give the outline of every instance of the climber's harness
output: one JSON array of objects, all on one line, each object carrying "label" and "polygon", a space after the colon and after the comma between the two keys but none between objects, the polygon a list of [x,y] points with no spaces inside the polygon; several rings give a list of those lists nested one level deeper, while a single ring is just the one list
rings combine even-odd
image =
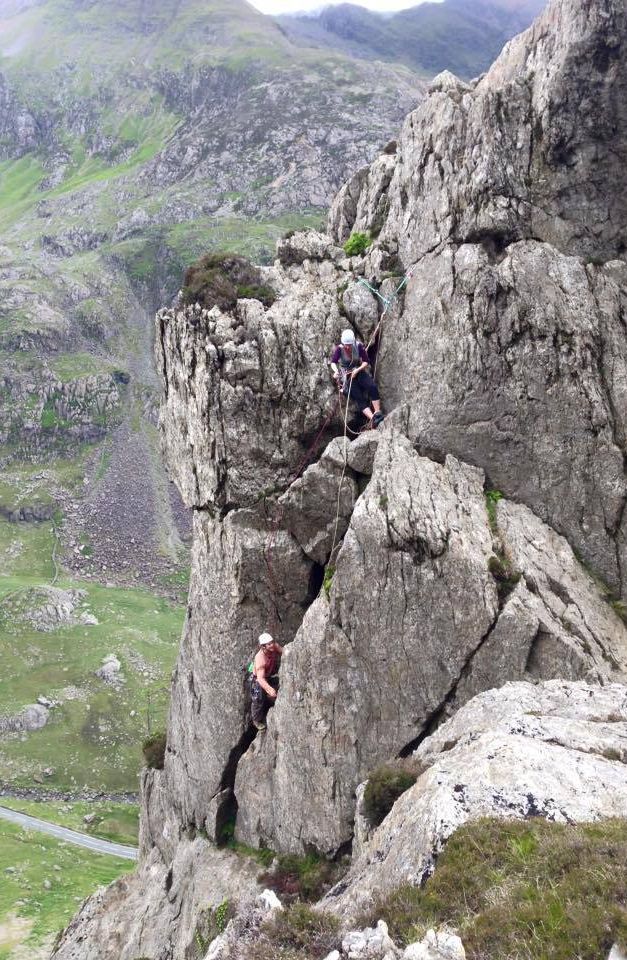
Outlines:
[{"label": "climber's harness", "polygon": [[346,357],[343,347],[340,345],[340,356],[338,361],[339,387],[341,393],[347,396],[348,392],[349,371],[362,365],[362,360],[359,353],[359,345],[356,340],[351,346],[351,353],[350,358]]}]

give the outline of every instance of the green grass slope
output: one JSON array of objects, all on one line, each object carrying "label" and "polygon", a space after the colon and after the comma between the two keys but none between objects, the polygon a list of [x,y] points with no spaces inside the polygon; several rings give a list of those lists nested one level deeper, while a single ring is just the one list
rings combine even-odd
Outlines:
[{"label": "green grass slope", "polygon": [[98,855],[39,833],[28,831],[5,822],[0,822],[0,874],[2,881],[0,888],[0,960],[17,960],[28,956],[28,960],[41,960],[48,957],[56,934],[67,924],[84,898],[100,886],[104,886],[133,869],[132,863],[112,857]]},{"label": "green grass slope", "polygon": [[470,960],[605,960],[614,944],[627,948],[627,821],[611,820],[581,825],[552,823],[539,818],[528,821],[479,820],[461,827],[447,843],[432,876],[422,888],[405,886],[375,905],[371,919],[383,918],[389,925],[392,938],[402,945],[423,937],[429,927],[447,926],[458,931]]},{"label": "green grass slope", "polygon": [[[60,578],[58,587],[84,590],[81,609],[96,618],[97,625],[62,625],[48,633],[38,630],[21,614],[40,603],[36,589],[52,580],[55,568],[53,563],[54,531],[50,524],[9,523],[0,520],[0,656],[3,666],[0,682],[0,701],[3,715],[13,716],[40,696],[56,702],[45,728],[29,733],[11,733],[0,736],[0,780],[22,787],[40,783],[70,791],[136,792],[139,773],[142,764],[141,743],[150,730],[165,724],[170,674],[176,656],[185,608],[140,589],[124,589]],[[115,654],[121,662],[123,682],[113,687],[94,675],[108,654]]]}]

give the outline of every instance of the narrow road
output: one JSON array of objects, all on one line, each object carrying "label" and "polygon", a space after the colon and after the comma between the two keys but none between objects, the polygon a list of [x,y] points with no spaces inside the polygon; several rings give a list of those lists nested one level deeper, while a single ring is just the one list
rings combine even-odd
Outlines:
[{"label": "narrow road", "polygon": [[84,847],[97,853],[114,856],[131,860],[137,860],[138,853],[137,848],[108,841],[62,827],[48,821],[43,820],[0,806],[0,818],[1,818],[30,830],[35,830],[47,833],[58,839]]}]

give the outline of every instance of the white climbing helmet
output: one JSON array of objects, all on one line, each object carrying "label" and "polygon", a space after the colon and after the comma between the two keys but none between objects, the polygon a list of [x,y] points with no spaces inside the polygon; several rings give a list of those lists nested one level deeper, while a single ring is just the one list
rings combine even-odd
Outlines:
[{"label": "white climbing helmet", "polygon": [[345,329],[341,335],[341,341],[342,345],[351,345],[355,343],[355,335],[352,329]]},{"label": "white climbing helmet", "polygon": [[260,645],[266,645],[270,644],[274,642],[273,637],[268,633],[262,633],[257,640]]}]

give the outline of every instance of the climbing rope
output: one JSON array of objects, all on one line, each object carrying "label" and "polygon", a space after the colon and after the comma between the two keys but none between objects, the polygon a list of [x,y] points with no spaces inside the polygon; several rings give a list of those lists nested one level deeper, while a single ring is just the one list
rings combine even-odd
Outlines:
[{"label": "climbing rope", "polygon": [[[357,280],[361,283],[383,303],[384,309],[366,347],[367,352],[375,341],[382,328],[384,318],[388,310],[393,304],[398,297],[401,291],[412,276],[412,272],[408,271],[403,277],[396,289],[390,297],[385,297],[362,277]],[[379,336],[379,342],[377,345],[377,352],[373,368],[373,378],[376,378],[376,370],[378,361],[379,347],[381,340],[381,336]]]},{"label": "climbing rope", "polygon": [[[332,563],[337,540],[337,534],[339,522],[340,510],[340,503],[342,488],[347,466],[347,461],[348,439],[347,434],[348,426],[347,422],[348,418],[351,391],[353,378],[349,377],[347,397],[346,398],[346,408],[344,416],[344,435],[343,456],[344,462],[338,488],[338,492],[336,504],[336,513],[332,545],[328,563]],[[338,400],[341,410],[341,387],[339,387],[338,394]]]}]

